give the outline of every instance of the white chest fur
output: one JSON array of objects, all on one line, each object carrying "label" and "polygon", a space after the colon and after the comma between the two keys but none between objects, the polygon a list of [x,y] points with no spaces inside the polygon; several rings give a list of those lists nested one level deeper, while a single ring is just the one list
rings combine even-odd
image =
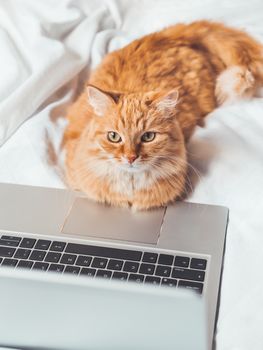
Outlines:
[{"label": "white chest fur", "polygon": [[154,179],[153,175],[152,177],[149,171],[137,172],[131,172],[123,170],[118,170],[116,169],[112,175],[111,181],[112,189],[117,192],[124,194],[130,197],[134,196],[134,192],[145,189],[148,189],[153,185]]}]

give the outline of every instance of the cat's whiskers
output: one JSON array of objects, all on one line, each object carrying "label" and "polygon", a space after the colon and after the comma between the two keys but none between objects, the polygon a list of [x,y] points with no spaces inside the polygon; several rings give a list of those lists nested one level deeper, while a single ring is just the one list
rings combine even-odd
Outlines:
[{"label": "cat's whiskers", "polygon": [[178,161],[184,162],[184,164],[186,164],[189,169],[193,171],[196,176],[198,177],[198,181],[201,182],[203,181],[202,175],[198,170],[198,169],[191,164],[191,163],[186,160],[181,159]]},{"label": "cat's whiskers", "polygon": [[[191,168],[198,177],[199,181],[203,181],[201,175],[198,171],[198,170],[185,159],[177,157],[171,156],[163,156],[159,157],[162,158],[167,161],[171,163],[169,164],[173,167],[171,168],[164,167],[164,165],[162,164],[153,164],[153,168],[155,168],[156,169],[158,173],[158,177],[162,176],[162,178],[166,179],[167,182],[169,182],[169,176],[173,175],[176,172],[181,173],[182,168],[179,165],[187,166],[189,170]],[[185,175],[185,178],[183,179],[179,176],[176,183],[182,185],[185,189],[185,193],[187,196],[194,191],[193,186],[191,179],[189,175],[189,171],[187,171]],[[189,187],[190,189],[190,193],[189,192]]]},{"label": "cat's whiskers", "polygon": [[174,163],[177,163],[181,165],[185,165],[193,171],[198,178],[199,181],[202,182],[202,175],[198,170],[198,169],[193,166],[188,160],[180,157],[172,156],[167,156],[158,155],[157,158],[158,160],[158,158],[166,160],[171,161]]},{"label": "cat's whiskers", "polygon": [[[138,172],[141,180],[135,179],[137,183],[136,187],[145,188],[149,187],[152,183],[157,181],[160,177],[164,179],[173,174],[177,172],[180,174],[181,168],[177,165],[181,163],[193,168],[193,169],[201,180],[201,178],[196,169],[188,162],[183,159],[173,156],[162,156],[157,157],[148,157],[147,161],[143,162],[148,165],[149,170],[145,171]],[[120,181],[124,184],[133,181],[134,183],[134,176],[137,172],[132,172],[127,169],[118,169],[115,162],[112,162],[113,158],[103,159],[92,157],[86,161],[82,162],[82,166],[80,166],[76,172],[76,176],[81,177],[92,173],[96,175],[107,179],[114,183]],[[161,159],[168,162],[165,167],[162,161],[160,164],[156,163],[156,160]],[[190,178],[188,176],[187,181],[190,182]],[[191,189],[193,184],[189,183]]]},{"label": "cat's whiskers", "polygon": [[88,176],[93,173],[93,174],[96,173],[96,175],[105,176],[109,175],[110,170],[110,163],[105,160],[101,160],[94,158],[92,158],[87,161],[86,159],[79,162],[79,166],[76,170],[75,172],[75,176],[79,177],[83,177]]}]

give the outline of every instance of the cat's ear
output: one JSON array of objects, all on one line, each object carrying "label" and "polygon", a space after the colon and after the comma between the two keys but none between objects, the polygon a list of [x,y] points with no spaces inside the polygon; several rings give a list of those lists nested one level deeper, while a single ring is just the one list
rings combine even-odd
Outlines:
[{"label": "cat's ear", "polygon": [[158,98],[155,104],[158,110],[166,114],[171,114],[169,113],[174,112],[174,110],[178,102],[179,97],[179,93],[178,90],[174,89],[175,90],[171,90],[166,94]]},{"label": "cat's ear", "polygon": [[178,102],[179,94],[178,89],[174,89],[164,94],[162,92],[158,91],[154,91],[146,93],[145,97],[145,101],[146,105],[150,107],[151,106],[155,108],[159,111],[164,113],[168,115],[172,112],[174,112],[174,110]]},{"label": "cat's ear", "polygon": [[94,112],[99,116],[104,116],[107,110],[111,107],[115,105],[118,101],[120,95],[104,91],[94,86],[88,84],[87,89],[87,96],[89,105],[93,108]]}]

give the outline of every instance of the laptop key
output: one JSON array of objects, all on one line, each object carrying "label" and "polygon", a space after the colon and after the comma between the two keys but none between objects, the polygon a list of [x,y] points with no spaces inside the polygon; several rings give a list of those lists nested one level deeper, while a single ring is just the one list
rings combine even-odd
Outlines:
[{"label": "laptop key", "polygon": [[146,274],[153,275],[155,269],[155,265],[151,264],[148,264],[142,263],[140,267],[139,273],[140,272],[142,274]]},{"label": "laptop key", "polygon": [[90,265],[92,258],[87,256],[80,256],[77,258],[76,265],[83,266],[89,267],[88,266]]},{"label": "laptop key", "polygon": [[90,268],[82,268],[80,274],[80,275],[84,276],[93,277],[95,275],[96,271],[96,269]]},{"label": "laptop key", "polygon": [[43,261],[44,257],[45,257],[46,253],[45,251],[35,250],[33,250],[29,258],[31,259],[29,260],[42,261]]},{"label": "laptop key", "polygon": [[36,241],[36,239],[27,238],[23,238],[20,244],[20,247],[25,248],[33,248],[34,245]]},{"label": "laptop key", "polygon": [[33,266],[33,269],[37,270],[46,271],[48,268],[49,264],[44,262],[35,262]]},{"label": "laptop key", "polygon": [[57,264],[50,264],[48,271],[54,271],[52,272],[62,273],[64,271],[65,265]]},{"label": "laptop key", "polygon": [[37,249],[44,250],[48,250],[49,247],[51,243],[51,241],[47,240],[39,239],[36,244],[34,248]]},{"label": "laptop key", "polygon": [[200,294],[202,294],[203,288],[203,283],[194,282],[188,281],[180,280],[178,286],[181,287],[182,287],[193,290]]},{"label": "laptop key", "polygon": [[164,254],[160,254],[158,261],[158,264],[165,265],[172,265],[174,257],[171,255]]},{"label": "laptop key", "polygon": [[108,260],[109,259],[99,258],[94,258],[91,266],[93,267],[100,268],[105,268],[107,264]]},{"label": "laptop key", "polygon": [[45,262],[55,263],[59,262],[61,255],[61,253],[55,252],[48,252],[45,258]]},{"label": "laptop key", "polygon": [[157,253],[153,253],[145,252],[142,259],[143,262],[152,263],[156,263],[158,256],[158,254]]},{"label": "laptop key", "polygon": [[106,279],[110,279],[112,275],[112,271],[106,270],[104,270],[98,269],[96,275],[96,277],[100,277]]},{"label": "laptop key", "polygon": [[6,235],[2,235],[1,239],[5,240],[16,241],[20,242],[22,238],[21,237],[13,236]]},{"label": "laptop key", "polygon": [[110,259],[108,265],[107,264],[107,269],[112,270],[121,270],[124,262],[122,260]]},{"label": "laptop key", "polygon": [[62,257],[60,263],[64,264],[73,265],[74,265],[75,261],[76,261],[77,255],[70,254],[64,253]]},{"label": "laptop key", "polygon": [[178,278],[188,280],[200,281],[204,281],[205,273],[204,271],[194,270],[175,267],[174,269],[173,267],[172,276],[174,278]]},{"label": "laptop key", "polygon": [[15,241],[9,240],[0,239],[0,246],[10,246],[17,247],[19,245],[19,241]]},{"label": "laptop key", "polygon": [[176,279],[166,278],[162,278],[161,284],[166,286],[169,287],[176,287],[177,285],[177,281]]},{"label": "laptop key", "polygon": [[139,267],[139,263],[135,262],[126,261],[123,268],[123,271],[136,273],[137,272]]},{"label": "laptop key", "polygon": [[15,252],[14,258],[21,259],[27,259],[29,256],[31,252],[31,250],[27,249],[23,249],[19,248],[18,250],[17,248],[16,254]]},{"label": "laptop key", "polygon": [[69,265],[68,267],[67,265],[64,271],[64,273],[70,273],[68,274],[78,275],[80,271],[80,267],[76,266],[73,266]]},{"label": "laptop key", "polygon": [[141,274],[135,274],[131,273],[129,276],[128,280],[131,281],[138,283],[143,283],[144,279],[145,276]]},{"label": "laptop key", "polygon": [[17,265],[18,261],[19,260],[15,259],[5,258],[3,261],[1,266],[15,267]]},{"label": "laptop key", "polygon": [[72,243],[68,243],[66,250],[67,253],[70,253],[82,255],[88,255],[101,257],[108,258],[112,258],[125,260],[140,261],[142,254],[142,252],[138,251],[129,250],[106,247],[78,244]]},{"label": "laptop key", "polygon": [[161,278],[160,277],[150,276],[146,276],[145,281],[145,283],[153,284],[155,285],[159,285],[161,281]]},{"label": "laptop key", "polygon": [[15,251],[15,248],[9,247],[0,246],[0,257],[12,257]]},{"label": "laptop key", "polygon": [[17,266],[15,267],[18,268],[22,268],[31,269],[31,268],[33,265],[33,261],[26,260],[22,260],[20,261],[19,261]]},{"label": "laptop key", "polygon": [[182,256],[177,256],[175,257],[174,266],[184,267],[188,267],[189,266],[190,258]]},{"label": "laptop key", "polygon": [[62,252],[64,249],[66,245],[66,243],[65,242],[55,241],[53,242],[52,243],[49,250],[51,251]]},{"label": "laptop key", "polygon": [[206,269],[207,261],[208,260],[202,259],[192,258],[191,262],[190,267],[196,269],[204,270]]},{"label": "laptop key", "polygon": [[164,266],[158,265],[156,269],[155,275],[160,276],[162,276],[169,277],[171,272],[171,267],[167,266]]},{"label": "laptop key", "polygon": [[126,281],[128,277],[128,273],[123,272],[119,272],[117,271],[113,273],[112,278],[113,279],[117,279],[122,281]]}]

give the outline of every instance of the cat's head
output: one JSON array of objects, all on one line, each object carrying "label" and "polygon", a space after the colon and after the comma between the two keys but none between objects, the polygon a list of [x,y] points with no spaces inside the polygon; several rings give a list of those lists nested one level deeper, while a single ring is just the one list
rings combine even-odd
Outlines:
[{"label": "cat's head", "polygon": [[88,139],[87,142],[92,145],[93,153],[97,160],[101,160],[112,165],[118,170],[131,173],[135,173],[149,171],[164,177],[170,172],[174,172],[178,169],[185,168],[185,149],[183,136],[176,118],[176,105],[178,101],[178,92],[174,90],[165,93],[155,92],[124,94],[103,91],[93,86],[89,85],[87,88],[87,103],[92,112],[93,116],[87,135]]}]

